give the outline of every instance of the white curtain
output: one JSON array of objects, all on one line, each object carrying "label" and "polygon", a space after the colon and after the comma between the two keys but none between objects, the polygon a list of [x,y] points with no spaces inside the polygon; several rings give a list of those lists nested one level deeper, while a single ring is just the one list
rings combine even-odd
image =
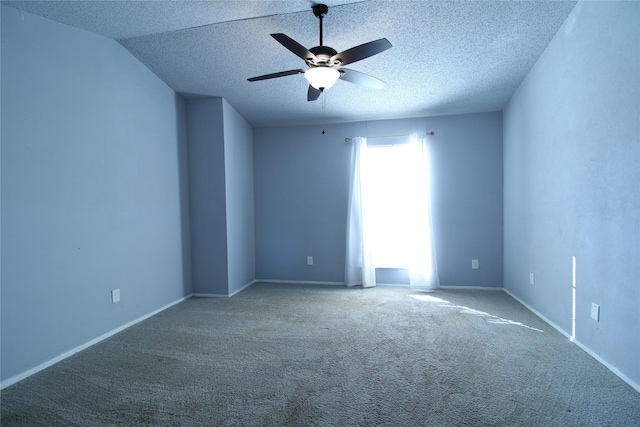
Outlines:
[{"label": "white curtain", "polygon": [[[432,230],[429,157],[426,134],[410,134],[409,146],[411,153],[411,164],[406,165],[408,170],[412,171],[410,185],[414,191],[411,191],[411,200],[407,200],[411,216],[408,220],[414,224],[411,240],[405,243],[411,246],[409,264],[410,285],[417,288],[434,289],[440,286],[438,277],[434,242]],[[362,285],[366,287],[375,286],[375,267],[373,259],[373,246],[370,242],[372,237],[367,201],[367,192],[376,190],[367,187],[367,181],[363,179],[367,174],[367,138],[357,137],[353,139],[351,170],[351,181],[348,212],[346,257],[345,264],[345,282],[347,286]]]},{"label": "white curtain", "polygon": [[411,158],[414,163],[411,167],[415,187],[412,213],[415,217],[414,224],[415,230],[411,253],[410,266],[410,285],[417,288],[434,289],[440,286],[437,269],[435,248],[433,234],[431,206],[431,190],[429,156],[426,134],[422,133],[415,133],[410,135],[409,145],[412,152]]},{"label": "white curtain", "polygon": [[363,178],[366,172],[366,155],[367,139],[362,137],[355,137],[352,142],[351,175],[351,180],[348,213],[346,258],[345,263],[345,282],[347,286],[361,285],[365,287],[375,286],[375,268],[373,262],[372,246],[367,244],[368,229],[366,200],[365,193],[367,189]]}]

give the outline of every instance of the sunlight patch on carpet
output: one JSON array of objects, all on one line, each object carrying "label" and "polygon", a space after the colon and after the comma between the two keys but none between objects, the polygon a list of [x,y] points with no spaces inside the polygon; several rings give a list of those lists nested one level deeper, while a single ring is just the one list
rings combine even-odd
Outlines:
[{"label": "sunlight patch on carpet", "polygon": [[539,332],[545,332],[542,330],[526,325],[523,323],[507,319],[478,310],[470,308],[465,306],[453,304],[443,299],[429,295],[424,295],[417,294],[409,296],[415,299],[422,301],[440,303],[440,307],[458,309],[460,313],[474,315],[482,318],[489,323],[503,325],[511,325],[518,326]]}]

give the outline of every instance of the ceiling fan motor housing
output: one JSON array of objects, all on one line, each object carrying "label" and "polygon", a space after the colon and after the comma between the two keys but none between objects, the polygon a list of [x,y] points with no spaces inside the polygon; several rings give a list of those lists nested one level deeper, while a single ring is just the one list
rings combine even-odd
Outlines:
[{"label": "ceiling fan motor housing", "polygon": [[336,60],[330,63],[330,59],[337,54],[336,50],[330,47],[326,46],[317,46],[309,49],[309,51],[315,55],[315,58],[307,58],[307,63],[311,66],[332,66],[340,63],[340,61]]}]

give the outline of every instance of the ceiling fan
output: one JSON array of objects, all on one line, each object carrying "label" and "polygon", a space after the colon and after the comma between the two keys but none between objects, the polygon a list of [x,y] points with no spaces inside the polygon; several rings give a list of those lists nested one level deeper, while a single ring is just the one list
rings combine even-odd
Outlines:
[{"label": "ceiling fan", "polygon": [[380,53],[392,47],[391,43],[387,39],[383,38],[360,45],[338,53],[335,49],[323,45],[323,17],[328,13],[328,5],[318,4],[312,7],[314,15],[319,19],[320,31],[319,46],[308,49],[283,33],[270,34],[273,38],[293,53],[305,61],[309,68],[303,68],[285,71],[249,78],[248,81],[257,81],[299,74],[303,74],[309,83],[307,98],[308,102],[317,100],[323,91],[331,87],[339,79],[352,83],[373,88],[380,88],[384,86],[384,82],[372,76],[347,68],[337,68],[369,57]]}]

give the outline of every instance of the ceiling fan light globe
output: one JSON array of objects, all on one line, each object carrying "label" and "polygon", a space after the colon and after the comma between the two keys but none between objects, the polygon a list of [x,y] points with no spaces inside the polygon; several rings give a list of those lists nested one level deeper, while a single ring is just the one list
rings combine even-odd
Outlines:
[{"label": "ceiling fan light globe", "polygon": [[314,67],[316,68],[311,68],[305,71],[304,75],[310,85],[319,90],[324,90],[329,88],[333,86],[340,76],[340,72],[336,69],[328,67]]}]

